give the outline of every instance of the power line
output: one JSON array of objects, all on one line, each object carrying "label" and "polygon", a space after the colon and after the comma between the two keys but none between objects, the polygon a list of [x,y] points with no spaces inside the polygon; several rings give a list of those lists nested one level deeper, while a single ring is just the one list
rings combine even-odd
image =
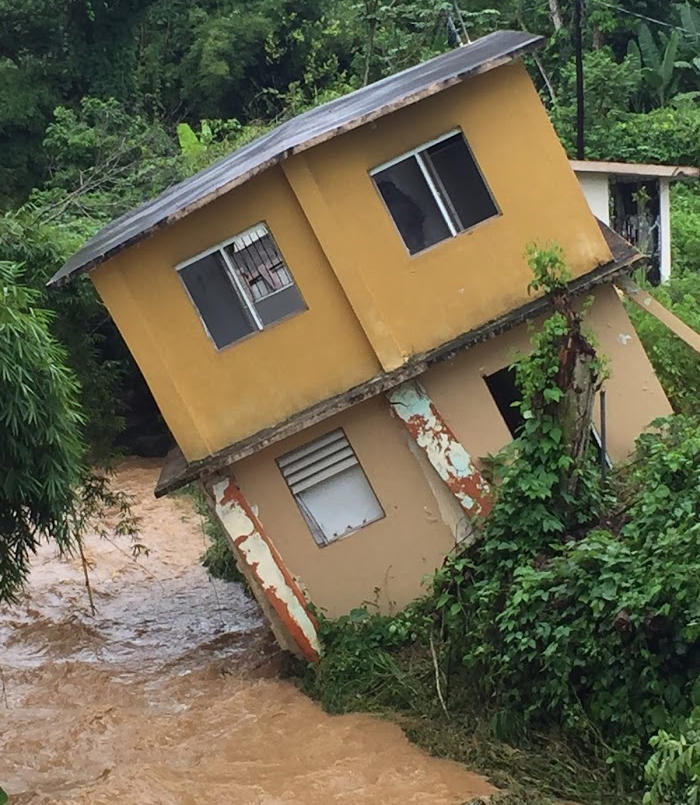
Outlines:
[{"label": "power line", "polygon": [[595,3],[604,6],[622,13],[628,14],[635,17],[652,23],[670,28],[693,36],[694,32],[667,22],[653,18],[647,16],[609,3],[604,0],[590,0]]}]

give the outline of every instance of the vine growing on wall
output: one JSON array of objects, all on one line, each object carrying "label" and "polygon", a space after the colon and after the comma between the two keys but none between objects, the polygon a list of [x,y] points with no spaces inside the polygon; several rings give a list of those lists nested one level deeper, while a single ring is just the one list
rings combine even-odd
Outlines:
[{"label": "vine growing on wall", "polygon": [[[527,251],[533,274],[531,291],[548,294],[554,311],[531,335],[532,351],[515,363],[524,423],[516,439],[493,460],[494,507],[482,524],[480,540],[449,557],[433,578],[430,594],[391,618],[359,609],[336,621],[322,621],[324,654],[319,667],[310,671],[307,686],[330,710],[383,709],[406,711],[430,720],[432,734],[483,724],[492,739],[530,745],[551,733],[566,740],[572,757],[585,757],[607,798],[625,795],[638,802],[642,797],[644,763],[651,753],[649,741],[655,734],[656,759],[647,770],[654,792],[690,785],[683,764],[688,755],[675,735],[694,736],[693,730],[677,733],[676,726],[689,715],[699,691],[692,689],[700,666],[700,561],[694,548],[700,535],[700,430],[697,418],[678,416],[659,421],[638,440],[636,455],[603,486],[596,456],[589,444],[592,397],[606,375],[606,366],[585,330],[586,302],[575,307],[568,290],[569,276],[561,249],[533,247]],[[547,794],[584,799],[580,771],[545,780]],[[467,738],[444,740],[451,747]]]}]

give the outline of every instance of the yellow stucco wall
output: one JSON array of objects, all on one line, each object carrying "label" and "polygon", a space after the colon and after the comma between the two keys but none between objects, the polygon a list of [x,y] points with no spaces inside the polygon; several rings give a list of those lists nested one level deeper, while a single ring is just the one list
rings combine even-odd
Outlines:
[{"label": "yellow stucco wall", "polygon": [[[557,241],[563,248],[575,277],[612,258],[524,66],[520,62],[483,74],[291,159],[282,165],[312,223],[323,246],[344,259],[330,261],[342,281],[345,274],[358,273],[373,296],[378,319],[390,324],[401,357],[433,347],[527,301],[527,285],[532,277],[523,254],[527,243]],[[413,256],[409,255],[368,174],[371,169],[457,127],[463,131],[502,214]],[[389,358],[383,362],[388,369],[396,363]],[[306,176],[298,166],[301,161],[307,166]],[[324,204],[331,220],[323,220]]]},{"label": "yellow stucco wall", "polygon": [[[437,569],[455,541],[426,482],[423,470],[410,451],[408,433],[400,422],[391,416],[384,396],[368,401],[237,463],[234,470],[235,477],[248,501],[257,506],[259,519],[292,574],[298,577],[309,598],[333,617],[365,602],[377,603],[385,613],[403,606],[420,592],[422,578]],[[342,426],[385,513],[385,517],[322,548],[317,546],[275,462],[280,455]]]},{"label": "yellow stucco wall", "polygon": [[[445,554],[453,547],[457,517],[444,493],[451,494],[417,447],[411,450],[411,440],[402,424],[390,414],[388,402],[382,396],[359,405],[236,464],[231,470],[249,502],[258,507],[260,520],[292,573],[298,576],[312,601],[336,617],[365,601],[377,602],[385,613],[421,594],[423,577],[441,564]],[[338,427],[342,426],[387,516],[323,548],[318,548],[276,465],[276,457]],[[613,460],[623,460],[633,449],[635,439],[651,420],[672,411],[621,303],[611,285],[597,289],[594,302],[587,317],[588,326],[596,335],[601,353],[609,356],[611,375],[605,385],[607,392],[608,451]],[[482,378],[512,363],[515,351],[523,352],[528,350],[530,334],[526,324],[431,368],[420,380],[459,440],[474,457],[495,453],[512,439]]]},{"label": "yellow stucco wall", "polygon": [[[522,254],[528,241],[558,241],[577,276],[611,257],[523,65],[515,64],[494,70],[293,157],[137,244],[91,272],[91,277],[139,365],[172,432],[188,460],[201,458],[375,375],[379,370],[397,368],[412,354],[439,344],[526,301],[530,275]],[[503,214],[410,258],[368,174],[369,169],[455,127],[461,127]],[[267,222],[309,308],[218,352],[209,340],[175,270],[176,264],[261,221]]]},{"label": "yellow stucco wall", "polygon": [[[230,193],[121,254],[91,272],[91,278],[136,359],[175,438],[188,460],[200,458],[310,405],[362,381],[378,372],[378,362],[280,169],[266,171],[235,193]],[[175,269],[176,264],[261,221],[266,221],[291,269],[308,309],[217,352],[207,335]]]}]

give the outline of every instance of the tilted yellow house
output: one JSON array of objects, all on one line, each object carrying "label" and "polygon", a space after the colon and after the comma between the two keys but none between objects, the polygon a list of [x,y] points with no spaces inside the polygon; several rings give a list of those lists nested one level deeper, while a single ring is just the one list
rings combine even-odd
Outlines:
[{"label": "tilted yellow house", "polygon": [[335,616],[369,600],[388,612],[419,594],[422,581],[469,530],[470,519],[489,505],[476,458],[498,450],[511,439],[513,386],[508,370],[515,348],[528,349],[527,321],[546,313],[547,301],[528,296],[529,271],[523,252],[530,242],[561,244],[574,276],[571,289],[596,297],[588,319],[612,365],[607,388],[608,453],[614,461],[626,455],[646,423],[671,410],[611,283],[638,255],[628,244],[594,219],[520,57],[542,40],[526,32],[502,31],[390,77],[295,118],[109,225],[76,254],[51,282],[57,284],[87,270],[140,367],[180,448],[167,461],[155,494],[163,494],[199,477],[230,537],[239,562],[282,644],[313,659],[318,646],[308,600]]}]

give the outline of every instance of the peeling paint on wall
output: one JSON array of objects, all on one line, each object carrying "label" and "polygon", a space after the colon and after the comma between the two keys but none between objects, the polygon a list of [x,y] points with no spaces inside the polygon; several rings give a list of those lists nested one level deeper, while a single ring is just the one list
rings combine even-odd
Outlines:
[{"label": "peeling paint on wall", "polygon": [[307,661],[314,662],[319,659],[320,647],[317,634],[317,622],[309,610],[302,592],[285,566],[281,557],[264,531],[257,517],[234,481],[230,479],[224,479],[214,484],[213,489],[217,515],[247,565],[262,589],[267,599],[303,656]]},{"label": "peeling paint on wall", "polygon": [[403,422],[411,435],[422,449],[442,480],[446,483],[466,513],[471,516],[488,514],[491,508],[490,488],[473,463],[469,454],[453,433],[421,385],[416,382],[409,382],[397,387],[386,395],[394,412]]}]

